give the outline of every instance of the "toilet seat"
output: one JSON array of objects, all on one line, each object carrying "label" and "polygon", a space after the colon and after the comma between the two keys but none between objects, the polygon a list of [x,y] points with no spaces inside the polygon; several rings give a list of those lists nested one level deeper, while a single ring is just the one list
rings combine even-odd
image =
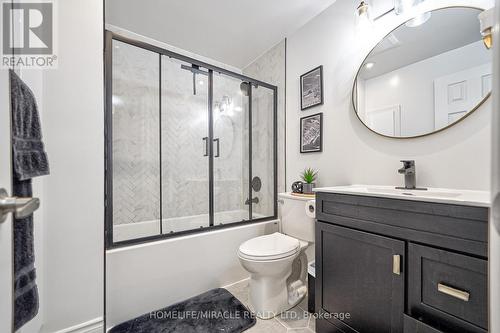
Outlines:
[{"label": "toilet seat", "polygon": [[238,255],[244,259],[256,261],[263,261],[283,259],[295,255],[300,251],[301,243],[298,239],[276,232],[272,234],[257,237],[244,242],[239,248]]}]

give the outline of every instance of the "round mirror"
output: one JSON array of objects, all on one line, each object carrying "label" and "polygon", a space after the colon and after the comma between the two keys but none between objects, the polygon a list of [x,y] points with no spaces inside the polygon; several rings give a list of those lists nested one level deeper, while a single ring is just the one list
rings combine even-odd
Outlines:
[{"label": "round mirror", "polygon": [[371,130],[381,135],[397,138],[407,138],[423,136],[442,130],[458,122],[475,110],[490,96],[491,89],[492,55],[482,41],[478,16],[482,10],[466,7],[451,7],[428,12],[399,26],[378,43],[366,58],[359,70],[355,80],[353,92],[353,103],[355,111],[360,120]]}]

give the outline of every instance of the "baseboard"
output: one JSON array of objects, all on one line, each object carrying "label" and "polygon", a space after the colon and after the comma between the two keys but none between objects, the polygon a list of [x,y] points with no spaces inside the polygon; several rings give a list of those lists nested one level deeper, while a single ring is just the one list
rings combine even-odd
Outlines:
[{"label": "baseboard", "polygon": [[228,288],[234,285],[242,283],[249,280],[251,278],[247,277],[245,278],[240,280],[229,284],[227,285],[222,286],[222,288]]},{"label": "baseboard", "polygon": [[71,327],[69,327],[53,333],[100,333],[104,332],[104,326],[103,319],[104,318],[100,317]]}]

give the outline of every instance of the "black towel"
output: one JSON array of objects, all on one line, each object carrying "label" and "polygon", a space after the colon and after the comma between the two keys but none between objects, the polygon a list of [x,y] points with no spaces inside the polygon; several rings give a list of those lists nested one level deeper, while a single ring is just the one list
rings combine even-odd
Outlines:
[{"label": "black towel", "polygon": [[17,75],[14,71],[10,70],[11,103],[12,107],[12,112],[13,168],[15,178],[19,180],[27,180],[37,176],[49,175],[49,168],[47,156],[42,139],[41,128],[36,100],[31,90]]},{"label": "black towel", "polygon": [[[11,69],[10,77],[12,124],[13,182],[13,195],[19,197],[32,197],[32,187],[31,178],[49,174],[48,160],[42,141],[41,129],[37,105],[34,95],[28,86]],[[17,330],[37,315],[39,307],[38,289],[36,283],[33,224],[33,215],[20,219],[14,219],[13,235],[14,251],[13,255],[14,267],[14,328]]]}]

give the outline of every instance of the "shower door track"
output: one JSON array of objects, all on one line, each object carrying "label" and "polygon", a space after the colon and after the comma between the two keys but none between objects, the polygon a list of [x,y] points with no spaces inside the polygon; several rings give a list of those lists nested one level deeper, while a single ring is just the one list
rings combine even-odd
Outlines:
[{"label": "shower door track", "polygon": [[[105,31],[104,59],[105,105],[105,236],[106,248],[109,249],[138,244],[191,234],[257,223],[276,219],[278,214],[278,199],[277,195],[278,179],[278,144],[277,117],[278,91],[277,86],[216,66],[137,40],[132,39],[109,31]],[[236,78],[249,83],[249,124],[248,128],[249,134],[249,199],[252,198],[252,114],[252,92],[253,86],[262,86],[273,91],[273,185],[273,216],[254,219],[252,215],[252,203],[249,204],[249,220],[231,222],[219,225],[214,225],[215,208],[214,203],[214,184],[213,145],[209,144],[209,226],[204,228],[162,234],[162,209],[160,209],[160,234],[156,235],[113,242],[113,189],[112,132],[112,44],[113,40],[118,41],[159,54],[161,60],[162,55],[208,69],[209,87],[208,102],[209,142],[213,142],[213,76],[214,72]],[[159,79],[160,90],[162,77],[160,71]],[[161,92],[160,94],[160,118],[161,116]],[[161,168],[160,166],[160,181],[161,179]],[[162,197],[160,190],[160,203]]]}]

